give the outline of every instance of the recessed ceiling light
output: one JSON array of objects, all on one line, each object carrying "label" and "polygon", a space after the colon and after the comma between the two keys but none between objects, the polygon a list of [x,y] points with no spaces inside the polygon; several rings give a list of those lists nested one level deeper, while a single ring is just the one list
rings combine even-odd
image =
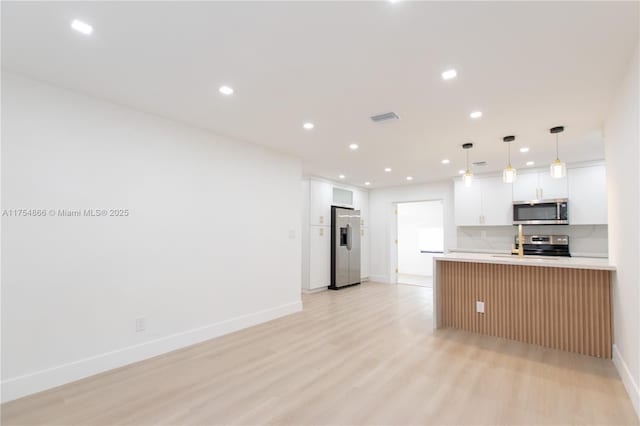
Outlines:
[{"label": "recessed ceiling light", "polygon": [[367,186],[371,185],[371,183],[367,181],[368,182],[363,183]]},{"label": "recessed ceiling light", "polygon": [[457,172],[460,174],[464,174],[466,171],[462,169],[461,169]]},{"label": "recessed ceiling light", "polygon": [[307,130],[310,130],[314,128],[315,127],[313,123],[309,122],[307,122],[303,124],[303,128]]},{"label": "recessed ceiling light", "polygon": [[481,111],[475,111],[471,113],[470,112],[470,117],[474,119],[480,118],[483,115]]},{"label": "recessed ceiling light", "polygon": [[82,21],[76,19],[74,20],[73,20],[70,27],[77,31],[86,35],[90,35],[93,31],[93,27],[90,25]]},{"label": "recessed ceiling light", "polygon": [[408,176],[407,175],[406,180],[409,181],[413,180],[413,177],[412,176]]},{"label": "recessed ceiling light", "polygon": [[219,92],[224,95],[230,95],[234,93],[234,89],[228,86],[224,85],[219,88]]},{"label": "recessed ceiling light", "polygon": [[440,162],[445,165],[450,163],[450,160],[448,159],[444,159]]},{"label": "recessed ceiling light", "polygon": [[532,166],[535,165],[535,162],[533,161],[530,161],[526,162],[527,167],[528,166]]},{"label": "recessed ceiling light", "polygon": [[352,150],[356,150],[360,147],[358,146],[360,145],[353,143],[349,145],[349,148]]},{"label": "recessed ceiling light", "polygon": [[340,175],[339,176],[340,179],[344,179],[345,177],[346,176],[342,174]]},{"label": "recessed ceiling light", "polygon": [[520,147],[520,152],[522,153],[526,153],[529,152],[530,148],[528,147],[522,147],[521,149]]},{"label": "recessed ceiling light", "polygon": [[386,172],[391,172],[392,170],[392,169],[388,167],[383,170]]},{"label": "recessed ceiling light", "polygon": [[449,80],[454,78],[457,76],[457,72],[455,69],[452,69],[445,71],[441,74],[443,79],[445,80]]}]

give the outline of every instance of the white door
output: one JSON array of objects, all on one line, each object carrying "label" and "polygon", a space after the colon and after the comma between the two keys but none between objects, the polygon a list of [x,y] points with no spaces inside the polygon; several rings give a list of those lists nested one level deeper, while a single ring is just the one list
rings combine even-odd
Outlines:
[{"label": "white door", "polygon": [[310,226],[310,260],[309,275],[310,273],[309,285],[310,289],[315,289],[330,286],[330,272],[331,228],[326,226]]},{"label": "white door", "polygon": [[433,256],[444,251],[444,229],[443,204],[441,200],[398,203],[397,226],[397,236],[398,240],[397,249],[398,268],[397,279],[398,283],[430,286],[432,282],[433,270]]}]

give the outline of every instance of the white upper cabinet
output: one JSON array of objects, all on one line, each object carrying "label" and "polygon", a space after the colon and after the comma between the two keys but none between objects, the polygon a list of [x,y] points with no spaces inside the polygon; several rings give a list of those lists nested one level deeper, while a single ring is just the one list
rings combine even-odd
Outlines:
[{"label": "white upper cabinet", "polygon": [[546,199],[567,198],[568,194],[567,178],[557,179],[551,178],[549,172],[523,173],[519,175],[513,185],[513,200],[518,201],[526,201]]},{"label": "white upper cabinet", "polygon": [[465,187],[461,179],[456,179],[455,184],[455,210],[455,222],[457,226],[489,226],[512,225],[512,185],[503,183],[501,178],[490,178],[475,179],[470,187]]},{"label": "white upper cabinet", "polygon": [[591,165],[568,169],[566,178],[554,179],[545,171],[520,174],[513,185],[503,183],[500,177],[476,178],[470,187],[465,187],[461,179],[456,179],[454,185],[455,226],[491,226],[512,225],[512,202],[548,199],[569,198],[569,223],[573,225],[590,224],[607,224],[607,198],[605,165]]},{"label": "white upper cabinet", "polygon": [[606,173],[604,165],[591,166],[578,168],[568,170],[569,206],[569,223],[578,225],[583,224],[607,224],[607,200]]},{"label": "white upper cabinet", "polygon": [[538,173],[528,173],[526,174],[519,174],[516,180],[513,184],[513,201],[529,201],[537,199],[539,194],[538,177]]},{"label": "white upper cabinet", "polygon": [[549,172],[547,171],[539,174],[540,199],[549,199],[568,198],[568,181],[567,177],[559,179],[552,178]]},{"label": "white upper cabinet", "polygon": [[508,225],[512,225],[513,220],[512,207],[512,184],[508,184],[503,182],[501,177],[495,178],[477,179],[481,187],[482,201],[482,218],[485,225],[493,226]]},{"label": "white upper cabinet", "polygon": [[310,194],[309,223],[312,225],[331,226],[331,209],[333,193],[333,186],[330,184],[325,182],[310,180]]},{"label": "white upper cabinet", "polygon": [[369,195],[367,191],[355,190],[354,193],[354,199],[353,206],[355,210],[360,210],[361,214],[361,227],[368,227],[369,225],[368,211],[369,201],[368,199]]},{"label": "white upper cabinet", "polygon": [[458,226],[476,226],[481,225],[482,207],[482,203],[481,190],[477,182],[473,182],[469,188],[465,186],[461,179],[456,179],[454,186],[454,208],[455,224]]}]

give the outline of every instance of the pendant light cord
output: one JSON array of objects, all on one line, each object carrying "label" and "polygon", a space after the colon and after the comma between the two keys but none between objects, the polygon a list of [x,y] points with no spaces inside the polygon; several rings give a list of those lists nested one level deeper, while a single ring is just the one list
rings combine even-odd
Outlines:
[{"label": "pendant light cord", "polygon": [[509,142],[508,147],[508,166],[511,166],[510,157],[510,146],[511,146]]},{"label": "pendant light cord", "polygon": [[558,143],[558,133],[556,133],[556,160],[559,160],[559,156]]}]

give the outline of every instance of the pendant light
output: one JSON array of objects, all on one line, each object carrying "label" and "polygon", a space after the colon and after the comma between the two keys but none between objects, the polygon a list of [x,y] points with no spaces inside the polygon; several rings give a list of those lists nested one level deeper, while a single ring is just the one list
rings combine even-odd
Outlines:
[{"label": "pendant light", "polygon": [[512,167],[510,159],[510,142],[513,142],[515,140],[515,136],[505,136],[502,141],[508,144],[508,163],[507,167],[503,171],[503,182],[508,183],[512,183],[516,180],[517,176],[517,170]]},{"label": "pendant light", "polygon": [[461,146],[466,150],[466,170],[463,176],[463,180],[465,187],[470,187],[472,183],[473,177],[473,175],[470,168],[469,161],[469,150],[473,147],[473,143],[466,143]]},{"label": "pendant light", "polygon": [[550,129],[550,133],[556,135],[556,160],[551,163],[550,168],[550,173],[551,177],[557,179],[564,178],[566,175],[566,164],[559,159],[558,150],[558,134],[564,131],[564,126],[558,126]]}]

